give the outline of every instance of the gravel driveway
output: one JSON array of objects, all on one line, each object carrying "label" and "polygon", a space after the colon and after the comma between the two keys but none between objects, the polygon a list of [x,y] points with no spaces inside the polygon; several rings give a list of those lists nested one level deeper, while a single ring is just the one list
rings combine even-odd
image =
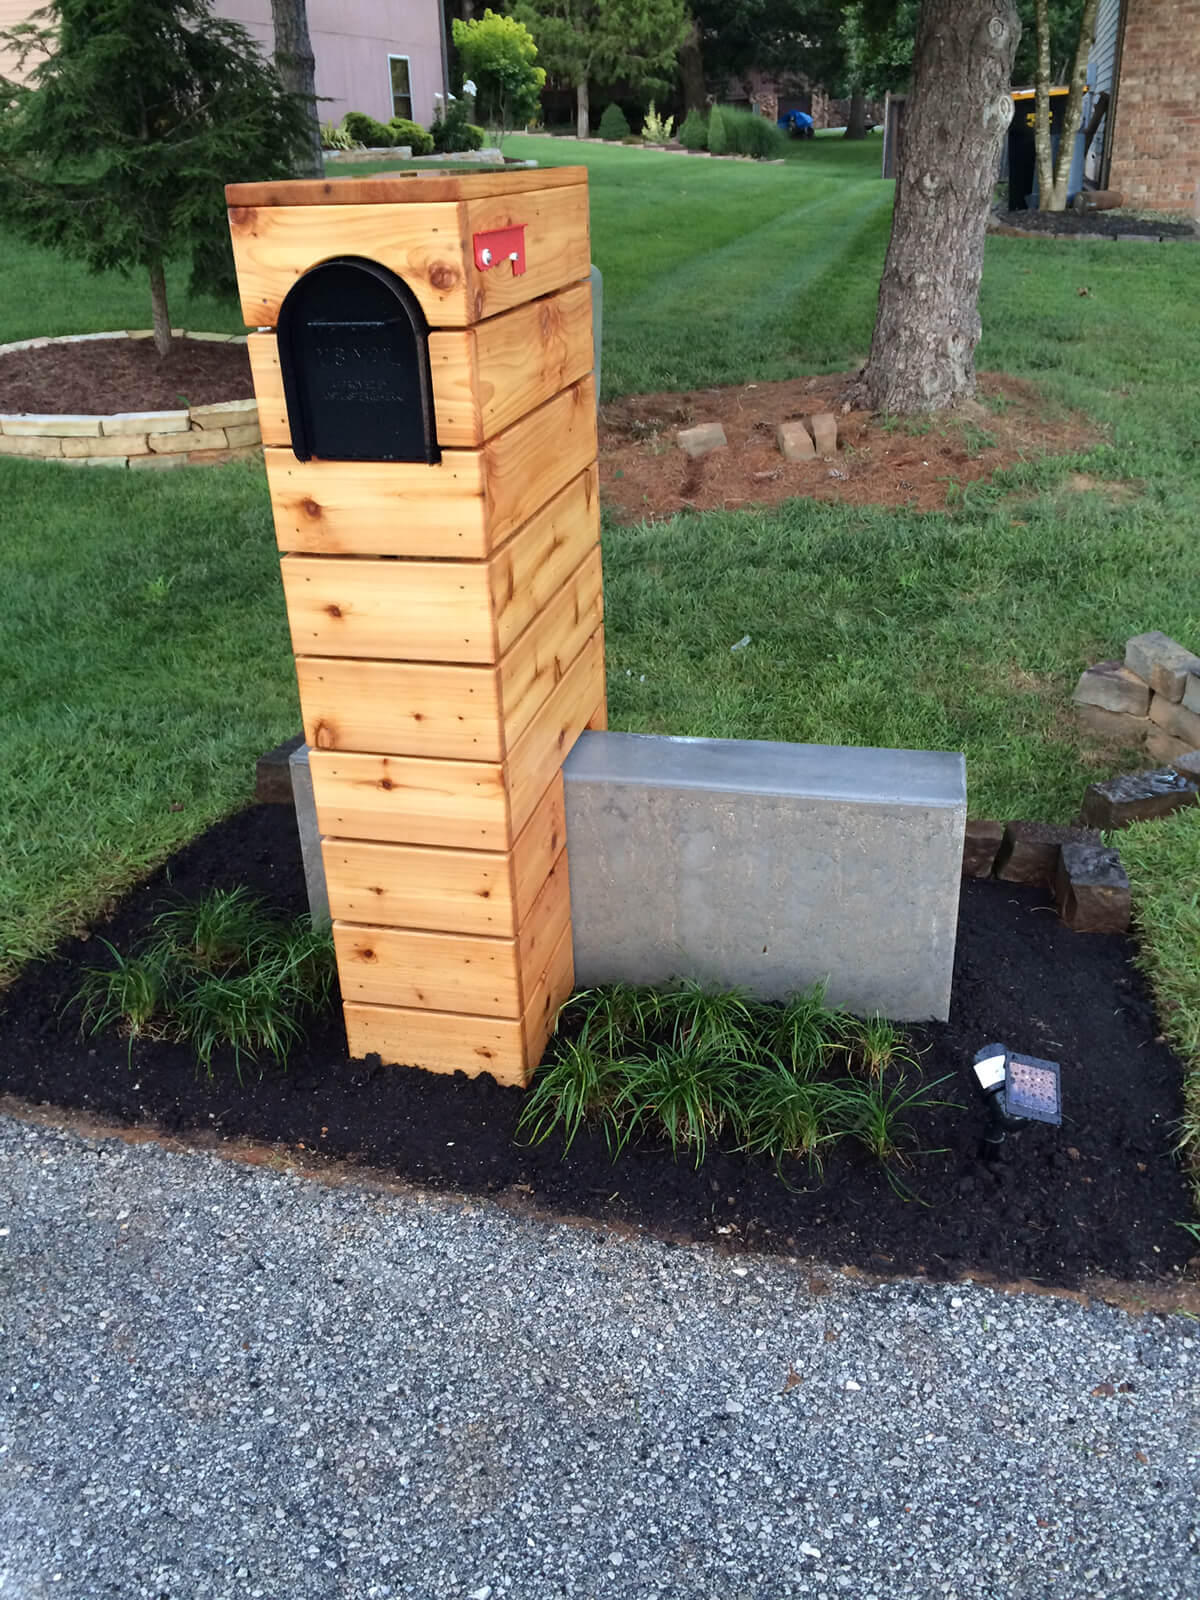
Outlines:
[{"label": "gravel driveway", "polygon": [[908,1597],[1194,1597],[1200,1593],[1200,1324],[975,1289],[905,1283],[876,1288],[782,1263],[627,1239],[450,1199],[328,1188],[295,1175],[0,1120],[0,1240],[4,1402],[0,1430],[0,1596],[2,1600],[401,1597],[405,1600],[549,1600],[558,1596],[750,1600],[797,1596]]}]

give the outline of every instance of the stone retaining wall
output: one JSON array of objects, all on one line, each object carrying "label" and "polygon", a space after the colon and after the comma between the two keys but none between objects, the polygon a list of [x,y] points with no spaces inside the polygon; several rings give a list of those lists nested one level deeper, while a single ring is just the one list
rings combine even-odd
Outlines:
[{"label": "stone retaining wall", "polygon": [[[161,468],[213,464],[258,455],[262,443],[255,399],[242,399],[172,410],[95,414],[0,414],[0,454],[78,465],[141,468]],[[125,337],[136,340],[153,338],[150,330],[118,330],[113,332],[24,340],[0,346],[0,356],[47,346]],[[175,337],[206,342],[245,343],[245,336],[173,330]]]}]

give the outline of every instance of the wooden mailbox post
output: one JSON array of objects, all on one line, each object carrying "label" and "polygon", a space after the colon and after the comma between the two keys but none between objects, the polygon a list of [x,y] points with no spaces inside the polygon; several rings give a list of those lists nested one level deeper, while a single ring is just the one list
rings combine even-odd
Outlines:
[{"label": "wooden mailbox post", "polygon": [[574,979],[561,766],[582,729],[606,725],[586,171],[574,169],[230,185],[226,197],[253,372],[322,844],[350,1052],[441,1071],[489,1072],[504,1083],[527,1083]]}]

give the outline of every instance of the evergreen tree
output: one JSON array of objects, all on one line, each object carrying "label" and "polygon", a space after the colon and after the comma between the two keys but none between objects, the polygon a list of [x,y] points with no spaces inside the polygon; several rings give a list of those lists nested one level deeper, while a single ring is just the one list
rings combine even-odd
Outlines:
[{"label": "evergreen tree", "polygon": [[23,28],[1,38],[24,61],[35,59],[27,84],[4,83],[0,114],[0,204],[7,222],[26,238],[82,260],[92,271],[144,271],[149,279],[156,349],[165,357],[172,346],[164,273],[167,260],[189,259],[194,290],[231,293],[234,283],[223,187],[226,182],[285,177],[307,134],[304,103],[286,91],[243,27],[212,17],[207,0],[49,0],[46,29]]},{"label": "evergreen tree", "polygon": [[624,81],[635,88],[665,87],[674,75],[677,53],[688,32],[689,20],[684,0],[520,0],[514,9],[531,30],[549,74],[570,83],[576,94],[577,136],[586,139],[590,129],[589,87],[593,79],[609,83]]}]

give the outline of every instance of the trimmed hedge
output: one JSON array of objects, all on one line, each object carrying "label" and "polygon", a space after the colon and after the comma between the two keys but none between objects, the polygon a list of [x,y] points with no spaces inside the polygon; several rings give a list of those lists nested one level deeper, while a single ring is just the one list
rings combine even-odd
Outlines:
[{"label": "trimmed hedge", "polygon": [[391,134],[391,143],[396,146],[410,146],[414,156],[421,156],[433,154],[435,146],[433,135],[415,122],[408,119],[393,117],[386,126]]},{"label": "trimmed hedge", "polygon": [[605,108],[598,127],[598,134],[601,139],[612,141],[619,141],[629,138],[631,131],[630,126],[621,108],[613,102]]},{"label": "trimmed hedge", "polygon": [[679,142],[688,150],[700,150],[708,148],[709,134],[703,115],[694,108],[688,112],[678,134]]},{"label": "trimmed hedge", "polygon": [[730,148],[724,113],[721,107],[713,106],[708,123],[708,149],[714,155],[722,155],[728,152]]}]

